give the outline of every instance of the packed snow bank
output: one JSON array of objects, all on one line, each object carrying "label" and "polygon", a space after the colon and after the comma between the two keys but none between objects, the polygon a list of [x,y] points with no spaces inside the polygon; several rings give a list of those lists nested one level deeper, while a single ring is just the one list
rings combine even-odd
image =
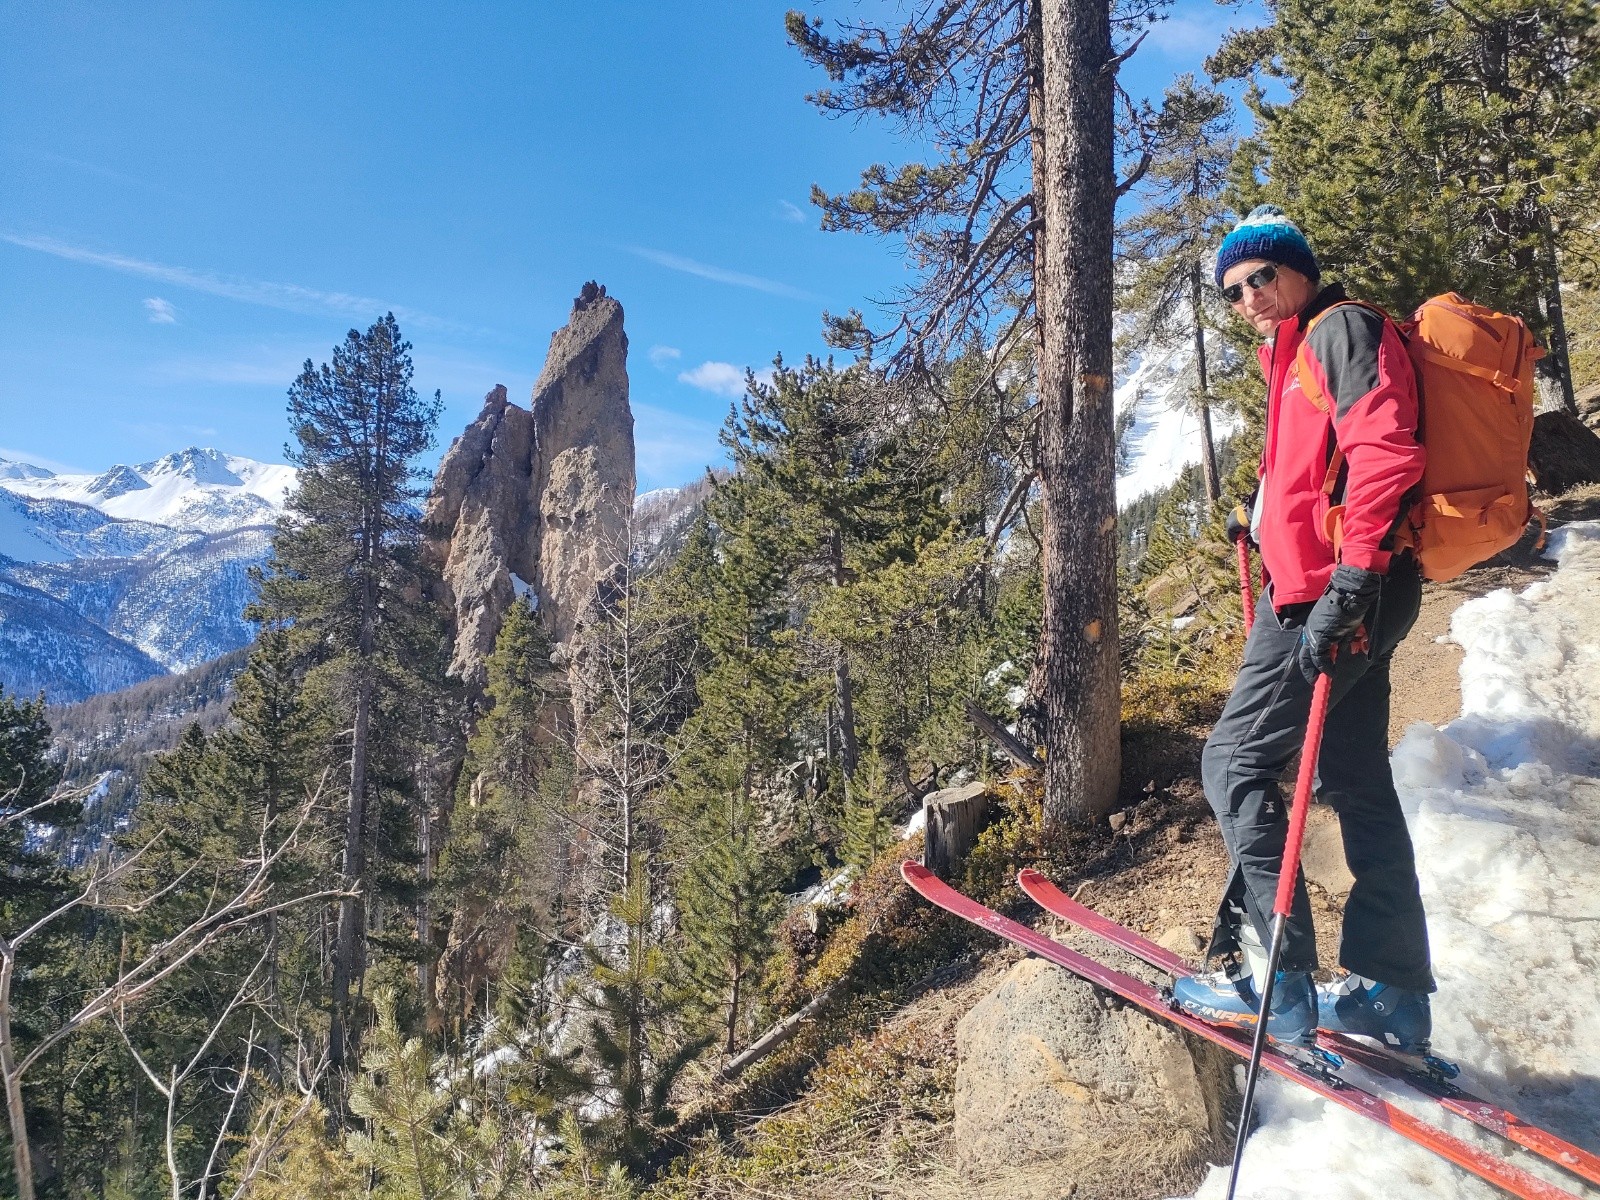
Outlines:
[{"label": "packed snow bank", "polygon": [[[1463,1086],[1591,1150],[1600,1147],[1600,813],[1600,521],[1557,530],[1550,552],[1560,563],[1555,575],[1517,595],[1505,589],[1463,604],[1454,617],[1451,637],[1464,647],[1462,716],[1442,729],[1414,724],[1393,753],[1394,772],[1416,844],[1439,990],[1434,999],[1435,1048],[1463,1064]],[[1393,1200],[1397,1197],[1497,1198],[1503,1194],[1392,1133],[1271,1076],[1258,1093],[1261,1122],[1247,1149],[1238,1196],[1255,1200]],[[1404,1106],[1470,1141],[1494,1147],[1501,1142],[1432,1105],[1406,1100]],[[1580,1196],[1596,1196],[1575,1178],[1521,1154],[1515,1160]],[[1213,1170],[1195,1200],[1214,1200],[1225,1193],[1226,1169]]]}]

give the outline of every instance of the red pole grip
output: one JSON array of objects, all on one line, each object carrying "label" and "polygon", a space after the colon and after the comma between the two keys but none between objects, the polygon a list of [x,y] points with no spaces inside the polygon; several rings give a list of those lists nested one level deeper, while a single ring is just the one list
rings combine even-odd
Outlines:
[{"label": "red pole grip", "polygon": [[1298,874],[1305,827],[1330,698],[1332,677],[1321,673],[1315,682],[1310,715],[1299,765],[1285,849],[1281,864],[1273,914],[1287,917],[1290,913],[1296,878]]},{"label": "red pole grip", "polygon": [[1242,536],[1236,540],[1240,586],[1246,634],[1249,634],[1253,625],[1255,603],[1248,542],[1246,538]]}]

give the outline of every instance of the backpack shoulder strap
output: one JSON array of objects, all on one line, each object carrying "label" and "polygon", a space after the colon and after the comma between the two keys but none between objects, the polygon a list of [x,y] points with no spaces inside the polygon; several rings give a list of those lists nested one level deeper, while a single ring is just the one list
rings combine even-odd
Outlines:
[{"label": "backpack shoulder strap", "polygon": [[1316,315],[1308,324],[1301,345],[1305,346],[1305,341],[1309,339],[1314,329],[1330,314],[1340,309],[1352,306],[1364,309],[1373,313],[1389,324],[1396,324],[1388,313],[1380,307],[1369,302],[1347,298],[1333,303]]},{"label": "backpack shoulder strap", "polygon": [[1292,369],[1299,380],[1301,390],[1312,405],[1325,414],[1332,415],[1333,407],[1331,400],[1317,384],[1313,373],[1304,369],[1304,359],[1307,354],[1310,339],[1318,325],[1330,314],[1342,308],[1353,306],[1372,312],[1389,324],[1395,324],[1385,311],[1377,306],[1359,300],[1343,299],[1330,304],[1327,308],[1316,314],[1307,325],[1296,353]]}]

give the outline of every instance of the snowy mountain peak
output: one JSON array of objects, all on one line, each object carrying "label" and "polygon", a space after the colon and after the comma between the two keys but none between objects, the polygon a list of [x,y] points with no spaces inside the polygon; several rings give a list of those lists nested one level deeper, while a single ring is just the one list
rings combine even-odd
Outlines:
[{"label": "snowy mountain peak", "polygon": [[133,469],[125,465],[119,464],[91,481],[85,488],[86,495],[96,496],[101,500],[111,500],[130,492],[149,488],[150,484]]},{"label": "snowy mountain peak", "polygon": [[0,481],[13,480],[45,479],[51,477],[54,473],[50,470],[27,463],[0,459]]},{"label": "snowy mountain peak", "polygon": [[0,486],[22,496],[87,505],[111,517],[212,533],[273,524],[297,478],[294,468],[226,454],[212,448],[190,447],[135,466],[118,465],[98,475],[55,474],[22,464],[3,464],[9,469],[0,476]]},{"label": "snowy mountain peak", "polygon": [[245,482],[230,467],[233,461],[258,465],[247,459],[234,460],[211,448],[201,448],[192,446],[148,463],[140,464],[136,469],[143,476],[153,482],[156,476],[177,475],[196,483],[239,487]]}]

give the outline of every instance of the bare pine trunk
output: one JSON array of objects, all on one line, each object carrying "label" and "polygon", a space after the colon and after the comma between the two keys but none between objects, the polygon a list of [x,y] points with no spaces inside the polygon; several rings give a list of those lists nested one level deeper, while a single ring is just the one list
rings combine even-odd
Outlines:
[{"label": "bare pine trunk", "polygon": [[1569,346],[1560,287],[1560,270],[1554,234],[1548,213],[1543,213],[1542,230],[1547,268],[1545,272],[1545,301],[1546,313],[1550,326],[1550,364],[1559,382],[1565,411],[1576,417],[1577,407],[1570,363]]},{"label": "bare pine trunk", "polygon": [[1035,226],[1032,235],[1032,247],[1035,318],[1034,327],[1037,360],[1042,363],[1044,352],[1043,311],[1047,269],[1045,261],[1045,228],[1042,220],[1044,199],[1048,191],[1046,170],[1045,129],[1047,122],[1045,113],[1043,56],[1042,7],[1053,0],[1031,0],[1024,43],[1029,80],[1030,147]]},{"label": "bare pine trunk", "polygon": [[[840,751],[842,771],[847,785],[853,778],[858,763],[859,753],[853,706],[853,687],[847,659],[841,650],[835,668],[835,688],[840,720]],[[830,536],[830,555],[835,587],[842,587],[846,581],[842,534],[835,528]]]},{"label": "bare pine trunk", "polygon": [[35,1200],[31,1150],[20,1074],[17,1069],[11,1013],[11,987],[14,976],[15,958],[8,953],[0,964],[0,1074],[3,1078],[9,1127],[13,1148],[13,1156],[18,1200]]},{"label": "bare pine trunk", "polygon": [[1055,823],[1090,821],[1114,806],[1120,778],[1120,705],[1117,620],[1112,363],[1113,93],[1115,77],[1107,0],[1048,0],[1042,11],[1045,137],[1043,270],[1040,277],[1042,350],[1039,367],[1039,475],[1044,506],[1042,561],[1044,604],[1040,646],[1033,684],[1045,736],[1045,819]]},{"label": "bare pine trunk", "polygon": [[[344,862],[345,886],[359,888],[365,872],[365,797],[368,742],[370,725],[371,689],[366,662],[358,665],[359,679],[357,686]],[[344,1065],[349,1026],[349,997],[356,973],[365,896],[345,896],[340,902],[334,961],[330,1031],[330,1061],[336,1067]]]},{"label": "bare pine trunk", "polygon": [[1220,485],[1214,447],[1209,405],[1209,382],[1204,330],[1202,319],[1203,289],[1200,263],[1191,264],[1190,276],[1193,331],[1198,382],[1197,409],[1200,421],[1200,431],[1202,446],[1202,466],[1207,498],[1213,505],[1220,499]]},{"label": "bare pine trunk", "polygon": [[418,904],[417,925],[419,950],[418,969],[418,987],[426,1028],[433,1028],[436,1020],[433,973],[431,911],[431,886],[433,878],[432,812],[431,799],[432,761],[419,761],[418,774],[423,780],[423,801],[419,831],[419,845],[421,886]]}]

